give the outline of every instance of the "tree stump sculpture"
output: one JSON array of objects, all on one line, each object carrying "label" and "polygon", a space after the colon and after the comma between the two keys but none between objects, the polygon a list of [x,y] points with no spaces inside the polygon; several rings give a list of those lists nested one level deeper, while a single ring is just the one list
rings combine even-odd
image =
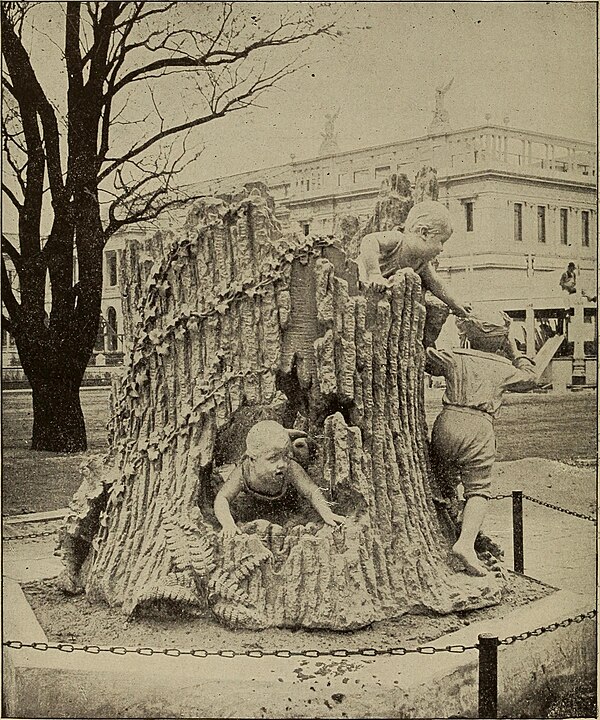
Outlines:
[{"label": "tree stump sculpture", "polygon": [[[410,270],[398,274],[394,288],[384,293],[360,290],[355,266],[329,238],[283,236],[265,189],[257,186],[239,195],[203,201],[194,207],[180,237],[156,237],[165,247],[164,259],[149,268],[132,245],[125,259],[127,307],[137,307],[140,282],[146,283],[133,328],[131,353],[123,380],[113,389],[109,454],[102,465],[90,465],[61,536],[65,569],[61,584],[71,592],[85,591],[90,599],[118,606],[127,614],[157,609],[211,612],[226,625],[259,629],[268,626],[349,629],[408,613],[465,611],[499,602],[504,583],[497,573],[474,579],[452,566],[431,494],[423,394],[423,335],[425,315],[420,278]],[[309,473],[347,522],[343,528],[326,527],[314,516],[282,518],[279,524],[258,519],[241,525],[243,534],[224,540],[212,515],[217,463],[239,458],[244,430],[260,416],[300,426],[316,438],[316,450]],[[405,193],[406,214],[413,200]]]}]

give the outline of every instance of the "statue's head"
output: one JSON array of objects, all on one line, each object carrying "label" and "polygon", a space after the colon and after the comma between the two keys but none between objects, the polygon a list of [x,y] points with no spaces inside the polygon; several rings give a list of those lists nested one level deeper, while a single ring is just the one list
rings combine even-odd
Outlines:
[{"label": "statue's head", "polygon": [[448,210],[441,202],[430,200],[414,204],[409,212],[405,222],[405,233],[417,236],[424,242],[424,257],[431,260],[440,253],[445,243],[450,237],[453,231],[451,218]]},{"label": "statue's head", "polygon": [[283,477],[288,468],[292,453],[292,444],[288,430],[276,421],[266,420],[257,423],[251,427],[246,438],[246,456],[249,460],[253,472],[257,479],[272,477]]},{"label": "statue's head", "polygon": [[502,352],[506,346],[511,320],[507,314],[499,310],[477,310],[462,318],[456,318],[456,324],[461,340],[468,340],[471,349],[494,353]]}]

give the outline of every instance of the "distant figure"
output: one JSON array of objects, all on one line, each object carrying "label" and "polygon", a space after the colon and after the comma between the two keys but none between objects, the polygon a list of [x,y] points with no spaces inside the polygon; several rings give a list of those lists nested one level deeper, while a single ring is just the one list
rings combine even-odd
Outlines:
[{"label": "distant figure", "polygon": [[559,283],[561,288],[565,291],[570,294],[575,294],[577,290],[576,286],[577,280],[576,271],[575,273],[576,267],[574,263],[570,262],[567,267],[566,271],[562,274]]},{"label": "distant figure", "polygon": [[411,267],[422,278],[423,286],[444,303],[459,316],[466,316],[470,310],[470,304],[460,301],[452,296],[434,269],[433,263],[453,231],[449,212],[443,204],[436,201],[424,201],[414,205],[406,217],[404,233],[397,229],[370,233],[364,236],[357,261],[361,281],[366,285],[370,285],[379,290],[393,286],[393,278],[400,269]]}]

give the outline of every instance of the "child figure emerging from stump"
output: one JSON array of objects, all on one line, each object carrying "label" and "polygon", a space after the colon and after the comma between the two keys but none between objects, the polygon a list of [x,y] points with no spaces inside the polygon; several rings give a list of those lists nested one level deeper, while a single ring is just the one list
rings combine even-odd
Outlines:
[{"label": "child figure emerging from stump", "polygon": [[465,316],[471,309],[470,304],[463,302],[452,296],[436,272],[432,262],[441,252],[445,243],[451,237],[453,230],[449,212],[443,204],[437,201],[424,201],[414,205],[407,215],[403,232],[397,229],[367,234],[362,240],[357,262],[361,281],[367,285],[371,285],[376,289],[383,290],[393,285],[393,277],[399,270],[410,267],[422,278],[423,286],[444,303],[459,316]]},{"label": "child figure emerging from stump", "polygon": [[288,516],[293,512],[293,506],[298,495],[307,499],[326,524],[333,526],[344,523],[345,518],[332,512],[322,492],[293,457],[295,455],[300,459],[307,453],[304,437],[296,437],[296,442],[292,444],[293,437],[304,434],[286,429],[277,422],[268,420],[256,423],[248,432],[246,440],[246,453],[219,491],[214,501],[214,510],[225,537],[231,537],[241,532],[231,515],[230,502],[243,492],[251,497],[255,517],[246,519],[255,519],[276,514]]},{"label": "child figure emerging from stump", "polygon": [[[487,573],[475,554],[474,545],[486,513],[488,501],[491,497],[491,472],[495,459],[496,446],[493,421],[501,406],[503,393],[507,390],[524,391],[533,389],[537,384],[535,363],[519,352],[511,329],[510,318],[502,312],[495,317],[485,318],[473,316],[456,320],[460,333],[471,345],[471,349],[438,350],[431,347],[427,349],[428,372],[446,377],[446,386],[442,411],[434,423],[430,448],[432,467],[444,493],[449,496],[460,482],[463,486],[465,502],[459,538],[452,548],[453,554],[462,562],[467,573],[482,576]],[[497,352],[505,352],[511,359],[504,357]]]}]

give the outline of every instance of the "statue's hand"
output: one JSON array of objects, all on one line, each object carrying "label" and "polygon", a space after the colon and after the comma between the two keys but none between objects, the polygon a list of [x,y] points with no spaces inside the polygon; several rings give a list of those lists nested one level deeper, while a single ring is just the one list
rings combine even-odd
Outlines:
[{"label": "statue's hand", "polygon": [[233,524],[234,525],[229,525],[222,528],[222,536],[225,538],[231,538],[238,534],[241,534],[241,531],[237,525]]},{"label": "statue's hand", "polygon": [[332,526],[345,525],[346,521],[345,517],[334,513],[330,511],[323,519],[326,524]]},{"label": "statue's hand", "polygon": [[302,438],[306,438],[307,437],[307,433],[301,430],[293,429],[287,429],[288,434],[292,443],[297,440]]},{"label": "statue's hand", "polygon": [[383,291],[392,286],[392,281],[383,277],[380,273],[376,275],[372,275],[369,279],[369,284],[376,290]]},{"label": "statue's hand", "polygon": [[457,305],[453,308],[454,314],[460,317],[465,317],[472,312],[472,305],[469,301],[461,305]]}]

